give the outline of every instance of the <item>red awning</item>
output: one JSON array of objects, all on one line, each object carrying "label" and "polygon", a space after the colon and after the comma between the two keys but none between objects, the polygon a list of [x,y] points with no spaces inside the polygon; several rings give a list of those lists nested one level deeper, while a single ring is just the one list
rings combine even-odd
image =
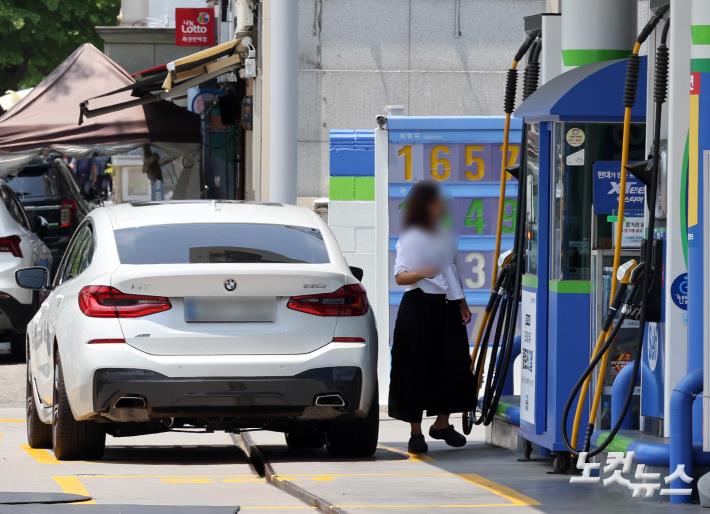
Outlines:
[{"label": "red awning", "polygon": [[91,44],[85,44],[80,47],[54,70],[26,97],[0,118],[0,152],[16,152],[58,145],[93,145],[115,143],[146,142],[155,143],[198,143],[200,139],[200,125],[198,116],[169,102],[163,101],[146,105],[137,105],[79,124],[81,102],[88,98],[99,96],[118,87],[127,87],[126,91],[113,95],[110,101],[100,98],[92,100],[97,106],[108,105],[119,99],[123,101],[136,100],[131,94],[131,86],[136,83],[127,72]]}]

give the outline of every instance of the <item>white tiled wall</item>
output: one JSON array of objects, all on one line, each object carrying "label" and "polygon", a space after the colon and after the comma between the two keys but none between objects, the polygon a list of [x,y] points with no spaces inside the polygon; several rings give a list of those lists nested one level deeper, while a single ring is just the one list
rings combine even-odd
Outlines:
[{"label": "white tiled wall", "polygon": [[376,309],[375,288],[375,202],[369,201],[330,201],[328,211],[328,223],[332,230],[349,265],[362,268],[364,272],[363,284],[368,292],[368,297]]}]

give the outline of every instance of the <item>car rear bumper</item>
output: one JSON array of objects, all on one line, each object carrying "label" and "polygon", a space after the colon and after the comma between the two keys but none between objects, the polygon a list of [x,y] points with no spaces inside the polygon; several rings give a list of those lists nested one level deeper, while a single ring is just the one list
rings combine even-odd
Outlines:
[{"label": "car rear bumper", "polygon": [[[260,379],[264,377],[288,380],[313,370],[322,368],[355,367],[360,369],[362,374],[362,388],[356,414],[363,417],[369,410],[377,382],[377,339],[373,329],[371,338],[366,342],[332,342],[312,352],[302,354],[216,355],[155,355],[141,351],[125,343],[107,344],[86,344],[100,333],[102,339],[120,339],[123,335],[116,319],[87,318],[81,323],[59,325],[57,330],[60,359],[64,366],[65,385],[73,416],[78,420],[94,418],[97,414],[94,404],[94,375],[101,370],[108,369],[150,370],[165,377],[187,381],[232,380],[236,381]],[[51,388],[42,381],[41,399],[51,405]]]},{"label": "car rear bumper", "polygon": [[360,404],[363,376],[361,368],[350,366],[311,369],[291,377],[169,377],[151,370],[139,369],[99,369],[94,373],[93,388],[94,411],[115,422],[142,422],[154,419],[175,418],[232,418],[239,424],[253,420],[266,421],[270,418],[311,419],[325,419],[355,412]]}]

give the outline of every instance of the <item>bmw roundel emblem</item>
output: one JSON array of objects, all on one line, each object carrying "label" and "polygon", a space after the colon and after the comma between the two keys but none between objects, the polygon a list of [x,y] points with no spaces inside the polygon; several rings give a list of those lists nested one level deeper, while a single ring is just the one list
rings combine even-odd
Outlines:
[{"label": "bmw roundel emblem", "polygon": [[229,278],[231,279],[226,279],[224,282],[224,286],[226,290],[231,292],[235,290],[237,286],[237,284],[236,280]]}]

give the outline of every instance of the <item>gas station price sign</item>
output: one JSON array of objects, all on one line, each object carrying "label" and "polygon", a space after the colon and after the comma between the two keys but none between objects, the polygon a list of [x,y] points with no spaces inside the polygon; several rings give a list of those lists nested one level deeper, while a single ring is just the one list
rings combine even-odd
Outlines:
[{"label": "gas station price sign", "polygon": [[[394,325],[394,317],[404,289],[395,283],[392,274],[396,243],[401,232],[401,220],[407,194],[412,185],[421,180],[432,180],[438,182],[449,201],[451,227],[458,236],[458,260],[462,268],[462,278],[467,300],[474,316],[474,323],[469,324],[469,333],[476,329],[490,292],[500,189],[500,176],[503,159],[502,118],[484,117],[453,118],[417,117],[389,117],[388,122],[388,143],[387,156],[388,174],[389,254],[390,330]],[[509,175],[504,202],[502,251],[512,247],[516,215],[517,180]],[[505,166],[517,165],[520,156],[521,124],[515,119]]]},{"label": "gas station price sign", "polygon": [[[499,181],[503,149],[501,144],[469,144],[463,143],[435,144],[402,143],[390,146],[390,181],[407,183],[428,179],[444,183],[473,184],[479,182],[495,182]],[[512,144],[508,150],[508,165],[518,162],[520,149],[519,145]]]}]

